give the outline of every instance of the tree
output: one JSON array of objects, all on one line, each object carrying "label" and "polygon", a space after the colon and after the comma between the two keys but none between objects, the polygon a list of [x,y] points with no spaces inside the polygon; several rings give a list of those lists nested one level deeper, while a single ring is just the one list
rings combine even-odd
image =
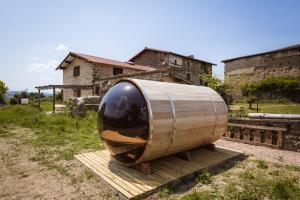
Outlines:
[{"label": "tree", "polygon": [[4,98],[8,90],[8,88],[4,82],[0,80],[0,103],[4,103],[4,101],[5,103]]},{"label": "tree", "polygon": [[216,77],[214,77],[210,75],[204,74],[206,75],[202,75],[201,78],[206,84],[209,87],[213,89],[219,93],[225,101],[227,103],[231,103],[232,101],[232,99],[229,92],[229,86],[226,84],[225,84],[223,80]]}]

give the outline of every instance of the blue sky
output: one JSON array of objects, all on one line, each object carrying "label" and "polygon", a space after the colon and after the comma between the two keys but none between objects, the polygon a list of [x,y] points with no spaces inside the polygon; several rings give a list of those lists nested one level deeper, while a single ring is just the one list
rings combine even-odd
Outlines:
[{"label": "blue sky", "polygon": [[223,65],[220,61],[224,59],[260,52],[295,44],[300,42],[300,1],[284,0],[248,0],[200,0],[196,1],[188,0],[177,1],[173,0],[129,1],[69,0],[34,1],[0,0],[0,80],[5,81],[11,90],[34,90],[34,86],[38,85],[57,84],[62,83],[62,71],[54,71],[58,63],[71,51],[79,52],[124,61],[128,59],[146,46],[172,51],[188,55],[192,54],[198,58],[219,64],[213,71],[215,76],[223,77]]}]

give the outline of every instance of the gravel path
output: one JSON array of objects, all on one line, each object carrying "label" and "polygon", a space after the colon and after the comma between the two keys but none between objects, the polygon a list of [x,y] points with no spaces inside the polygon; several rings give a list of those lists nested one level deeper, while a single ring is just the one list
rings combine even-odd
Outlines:
[{"label": "gravel path", "polygon": [[222,146],[228,148],[238,150],[244,152],[248,155],[256,157],[256,158],[265,160],[273,162],[279,162],[286,165],[295,165],[300,166],[300,153],[291,151],[280,150],[268,148],[266,147],[252,145],[235,142],[223,140],[218,140],[215,144],[218,146]]}]

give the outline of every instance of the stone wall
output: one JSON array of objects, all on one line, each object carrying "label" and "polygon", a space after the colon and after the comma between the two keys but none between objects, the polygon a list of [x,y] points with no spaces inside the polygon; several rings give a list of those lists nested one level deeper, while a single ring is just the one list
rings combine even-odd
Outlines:
[{"label": "stone wall", "polygon": [[[113,75],[113,68],[119,66],[114,66],[102,64],[96,64],[84,61],[84,60],[77,58],[75,58],[73,62],[67,67],[63,71],[63,84],[66,85],[91,85],[93,84],[96,77],[98,78],[101,77],[105,77]],[[63,89],[64,99],[64,100],[68,100],[70,97],[74,97],[77,95],[73,94],[77,92],[72,89]],[[94,94],[93,90],[81,90],[81,96],[90,96],[94,95]],[[80,75],[75,77],[73,75],[73,70],[75,66],[80,66]],[[131,73],[138,72],[138,70],[126,68],[123,68],[123,73],[126,74]]]},{"label": "stone wall", "polygon": [[229,123],[247,124],[252,125],[266,126],[279,127],[286,128],[288,131],[283,133],[283,150],[288,150],[293,151],[300,152],[300,120],[279,119],[252,119],[244,118],[242,119],[229,119]]},{"label": "stone wall", "polygon": [[159,70],[144,72],[137,72],[129,74],[122,74],[114,76],[110,76],[97,79],[96,80],[95,84],[96,84],[100,85],[100,89],[101,95],[103,95],[118,81],[125,78],[133,78],[138,79],[149,80],[165,82],[170,82],[183,83],[184,85],[184,82],[172,77],[172,75],[174,72],[172,69],[168,68],[159,69]]},{"label": "stone wall", "polygon": [[[92,81],[92,74],[93,64],[87,62],[80,59],[76,58],[67,68],[63,70],[63,84],[66,85],[91,85]],[[70,97],[74,97],[74,90],[72,89],[63,89],[63,99],[67,101]],[[75,66],[80,66],[80,75],[76,77],[73,76],[73,70]],[[81,92],[81,96],[88,96],[92,95],[92,91],[90,90],[82,90]]]},{"label": "stone wall", "polygon": [[194,59],[190,59],[186,57],[175,55],[177,54],[168,53],[153,51],[146,51],[141,54],[133,59],[133,62],[137,64],[149,66],[154,67],[160,69],[168,67],[173,67],[176,72],[179,76],[190,81],[194,83],[196,85],[203,85],[203,83],[200,79],[200,75],[207,74],[211,75],[212,73],[212,65],[208,64],[204,62],[198,61]]},{"label": "stone wall", "polygon": [[232,91],[231,92],[235,100],[243,98],[240,87],[246,83],[259,81],[273,76],[285,76],[300,77],[300,49],[295,49],[278,52],[265,54],[246,58],[242,58],[234,60],[229,61],[225,61],[225,82],[228,83]]}]

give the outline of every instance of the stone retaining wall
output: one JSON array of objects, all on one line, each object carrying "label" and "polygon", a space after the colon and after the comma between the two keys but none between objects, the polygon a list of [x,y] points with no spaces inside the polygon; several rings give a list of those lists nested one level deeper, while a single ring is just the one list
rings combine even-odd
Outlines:
[{"label": "stone retaining wall", "polygon": [[103,95],[111,87],[118,81],[125,78],[132,78],[145,80],[149,80],[165,82],[169,82],[184,83],[183,81],[179,79],[174,77],[173,74],[177,73],[177,69],[176,72],[174,69],[170,68],[163,68],[165,69],[160,69],[153,71],[142,72],[138,72],[127,74],[123,74],[111,76],[109,76],[98,79],[95,80],[95,85],[100,85],[100,93]]},{"label": "stone retaining wall", "polygon": [[232,119],[233,118],[229,119],[229,123],[247,124],[252,125],[264,126],[279,127],[285,128],[288,130],[285,132],[283,132],[283,145],[282,149],[285,150],[300,152],[300,120],[279,119],[250,119],[248,118]]}]

